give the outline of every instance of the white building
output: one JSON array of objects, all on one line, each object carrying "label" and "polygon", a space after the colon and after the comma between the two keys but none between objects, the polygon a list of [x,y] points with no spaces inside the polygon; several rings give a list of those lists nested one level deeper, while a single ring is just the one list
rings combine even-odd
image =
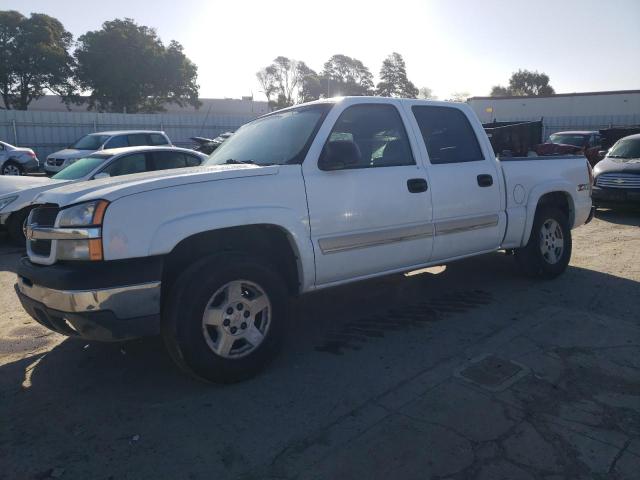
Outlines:
[{"label": "white building", "polygon": [[595,130],[615,126],[640,125],[640,90],[628,90],[624,91],[613,91],[557,94],[550,96],[471,97],[468,103],[484,124],[494,121],[543,120],[545,138],[551,133],[563,130]]}]

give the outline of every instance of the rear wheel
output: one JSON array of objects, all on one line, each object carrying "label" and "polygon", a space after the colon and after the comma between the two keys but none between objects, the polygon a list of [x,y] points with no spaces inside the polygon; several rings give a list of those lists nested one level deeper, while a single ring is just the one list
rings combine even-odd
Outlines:
[{"label": "rear wheel", "polygon": [[185,371],[201,379],[214,382],[232,383],[254,376],[266,366],[278,352],[287,320],[287,293],[284,281],[265,260],[238,253],[229,253],[206,258],[194,264],[182,273],[171,288],[163,317],[163,338],[173,360]]},{"label": "rear wheel", "polygon": [[2,175],[21,175],[23,174],[23,170],[21,166],[17,163],[13,161],[9,161],[5,162],[1,170]]},{"label": "rear wheel", "polygon": [[525,273],[531,276],[546,278],[554,278],[565,271],[570,260],[572,248],[572,240],[570,227],[566,215],[556,207],[548,206],[542,206],[537,210],[529,240],[526,246],[515,251],[517,261]]}]

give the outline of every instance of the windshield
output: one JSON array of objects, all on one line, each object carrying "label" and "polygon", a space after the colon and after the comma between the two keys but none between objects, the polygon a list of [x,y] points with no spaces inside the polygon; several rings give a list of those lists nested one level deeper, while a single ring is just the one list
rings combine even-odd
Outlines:
[{"label": "windshield", "polygon": [[72,148],[82,150],[98,150],[104,143],[109,137],[108,135],[101,135],[91,134],[83,137],[76,141],[71,147]]},{"label": "windshield", "polygon": [[549,141],[554,144],[560,144],[571,145],[581,147],[585,145],[587,137],[583,135],[569,134],[553,134],[549,136]]},{"label": "windshield", "polygon": [[633,139],[622,139],[617,142],[611,149],[608,153],[606,157],[621,158],[640,158],[640,138],[635,138]]},{"label": "windshield", "polygon": [[241,127],[235,134],[225,141],[213,152],[205,163],[207,165],[216,165],[234,163],[250,163],[260,165],[264,165],[301,163],[312,138],[324,115],[334,104],[325,103],[295,108],[265,116]]},{"label": "windshield", "polygon": [[53,176],[52,179],[59,180],[75,180],[80,179],[86,176],[96,168],[107,160],[111,156],[103,155],[98,156],[94,156],[82,158],[76,161]]}]

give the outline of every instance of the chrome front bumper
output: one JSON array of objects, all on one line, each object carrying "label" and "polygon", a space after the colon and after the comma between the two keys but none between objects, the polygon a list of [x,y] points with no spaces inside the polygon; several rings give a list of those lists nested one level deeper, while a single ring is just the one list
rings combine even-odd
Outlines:
[{"label": "chrome front bumper", "polygon": [[57,290],[33,284],[18,275],[17,287],[20,293],[34,301],[40,303],[53,310],[69,313],[80,313],[100,311],[110,311],[119,319],[124,319],[160,315],[160,303],[161,281],[120,287],[90,290],[75,290],[71,291]]}]

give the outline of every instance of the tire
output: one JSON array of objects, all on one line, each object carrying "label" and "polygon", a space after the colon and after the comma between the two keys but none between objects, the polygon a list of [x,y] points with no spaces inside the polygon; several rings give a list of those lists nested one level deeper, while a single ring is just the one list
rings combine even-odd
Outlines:
[{"label": "tire", "polygon": [[571,231],[567,217],[561,210],[552,206],[540,206],[536,213],[529,240],[526,246],[515,251],[516,259],[524,272],[529,276],[548,279],[555,278],[566,270],[571,257],[572,243]]},{"label": "tire", "polygon": [[[288,295],[284,281],[264,259],[235,252],[207,257],[195,263],[182,272],[170,288],[163,310],[162,335],[170,356],[182,370],[201,380],[219,383],[233,383],[252,377],[261,371],[278,353],[288,320]],[[205,311],[210,313],[206,317],[212,325],[205,326]]]},{"label": "tire", "polygon": [[3,164],[1,172],[3,176],[4,175],[10,176],[11,175],[23,175],[24,171],[21,165],[14,161],[9,160]]},{"label": "tire", "polygon": [[25,247],[26,239],[24,235],[24,224],[32,208],[27,207],[13,213],[10,216],[7,223],[7,229],[12,243],[19,246]]}]

